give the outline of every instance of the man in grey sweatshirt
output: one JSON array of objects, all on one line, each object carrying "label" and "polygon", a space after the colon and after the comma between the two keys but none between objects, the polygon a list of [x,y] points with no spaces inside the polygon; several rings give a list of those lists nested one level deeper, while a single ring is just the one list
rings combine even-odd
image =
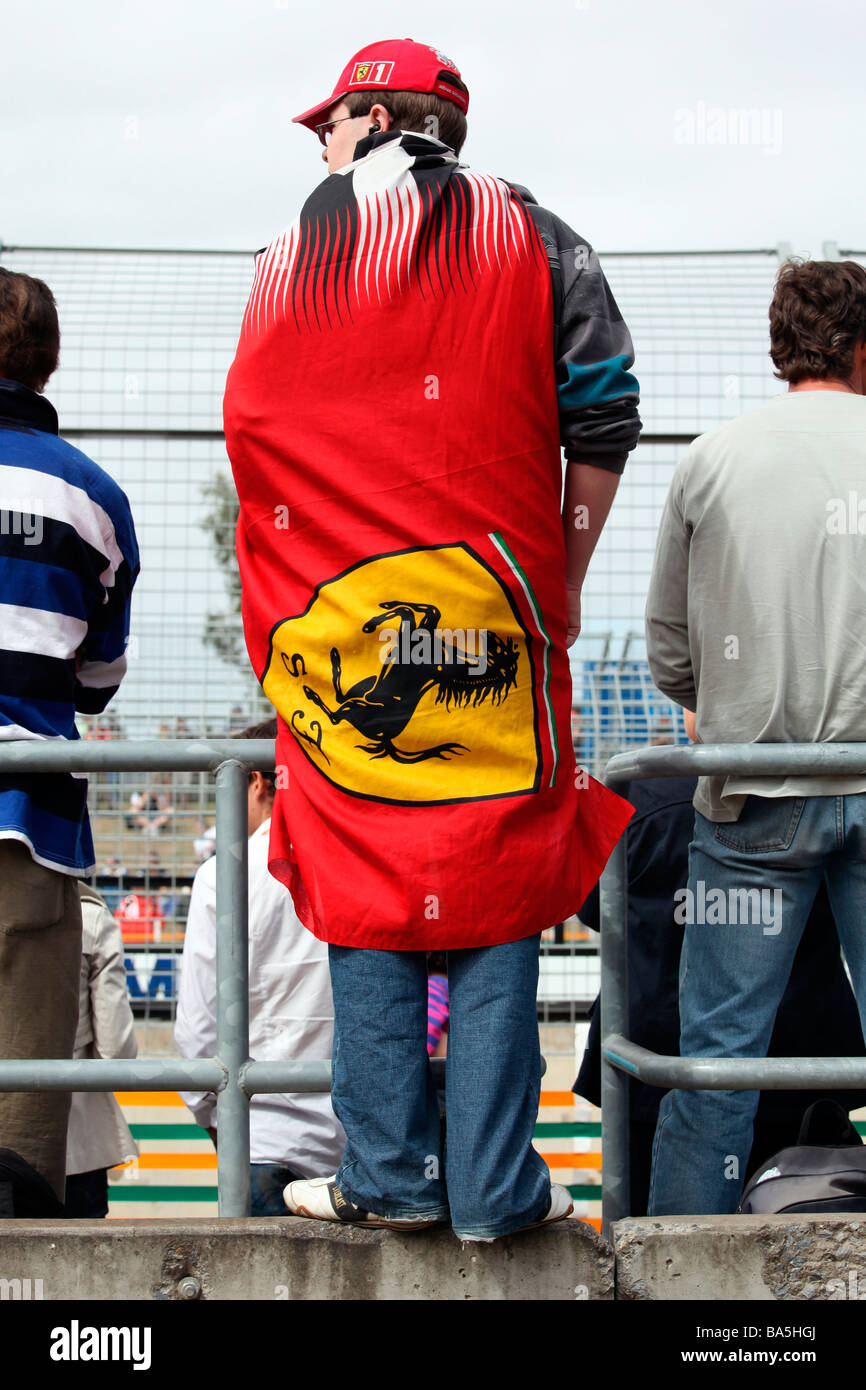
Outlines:
[{"label": "man in grey sweatshirt", "polygon": [[[866,269],[853,262],[790,262],[780,270],[770,311],[771,358],[789,391],[694,441],[677,467],[662,518],[647,605],[648,659],[657,687],[697,716],[697,737],[705,743],[866,742],[866,305]],[[685,935],[680,971],[681,1054],[685,1056],[764,1056],[803,928],[824,878],[866,1028],[866,774],[857,777],[701,778],[695,795],[696,823],[687,884],[676,897]],[[662,1101],[655,1143],[649,1214],[723,1213],[737,1210],[758,1092],[672,1091]]]}]

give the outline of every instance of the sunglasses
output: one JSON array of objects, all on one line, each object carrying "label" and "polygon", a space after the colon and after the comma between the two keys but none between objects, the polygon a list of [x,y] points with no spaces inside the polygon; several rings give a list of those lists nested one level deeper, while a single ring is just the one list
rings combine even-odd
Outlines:
[{"label": "sunglasses", "polygon": [[349,116],[320,124],[315,127],[315,131],[322,145],[327,147],[330,141],[333,126],[346,120],[358,118],[353,116]]}]

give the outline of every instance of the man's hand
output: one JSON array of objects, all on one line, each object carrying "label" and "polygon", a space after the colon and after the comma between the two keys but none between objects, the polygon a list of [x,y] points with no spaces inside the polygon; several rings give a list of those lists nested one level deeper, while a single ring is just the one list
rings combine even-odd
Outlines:
[{"label": "man's hand", "polygon": [[567,584],[568,624],[567,641],[566,645],[569,649],[578,638],[581,627],[581,589]]}]

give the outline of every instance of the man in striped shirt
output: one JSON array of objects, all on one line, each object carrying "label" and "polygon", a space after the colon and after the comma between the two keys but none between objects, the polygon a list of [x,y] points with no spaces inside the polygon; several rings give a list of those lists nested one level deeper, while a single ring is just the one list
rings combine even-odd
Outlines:
[{"label": "man in striped shirt", "polygon": [[[59,438],[56,411],[41,394],[59,359],[59,327],[53,295],[44,282],[0,268],[0,740],[76,739],[75,713],[100,713],[116,691],[125,671],[131,591],[140,566],[129,500],[111,478],[83,454]],[[94,870],[95,859],[86,805],[87,778],[65,774],[25,775],[0,771],[0,1058],[71,1058],[77,1019],[82,923],[76,879]],[[62,1200],[64,1194],[66,1130],[70,1098],[66,1092],[0,1093],[0,1147],[13,1148],[48,1181]]]}]

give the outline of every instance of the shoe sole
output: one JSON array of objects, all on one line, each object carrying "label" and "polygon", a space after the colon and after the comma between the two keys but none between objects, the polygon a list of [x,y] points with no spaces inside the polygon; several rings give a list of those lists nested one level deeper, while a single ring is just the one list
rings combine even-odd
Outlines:
[{"label": "shoe sole", "polygon": [[573,1201],[569,1206],[567,1210],[560,1215],[555,1217],[548,1217],[529,1224],[510,1234],[517,1234],[522,1232],[539,1228],[543,1226],[554,1224],[571,1216],[574,1210]]},{"label": "shoe sole", "polygon": [[572,1202],[567,1210],[555,1218],[546,1218],[524,1226],[516,1230],[497,1237],[485,1238],[462,1237],[454,1233],[457,1239],[465,1243],[491,1243],[508,1238],[514,1235],[539,1228],[543,1226],[554,1224],[572,1215],[574,1206]]},{"label": "shoe sole", "polygon": [[300,1205],[293,1213],[287,1209],[287,1214],[318,1220],[328,1221],[332,1224],[337,1224],[345,1227],[352,1226],[370,1229],[391,1229],[408,1233],[420,1232],[444,1223],[435,1220],[413,1223],[390,1222],[384,1219],[380,1219],[373,1221],[350,1221],[332,1217],[323,1217],[312,1213]]}]

